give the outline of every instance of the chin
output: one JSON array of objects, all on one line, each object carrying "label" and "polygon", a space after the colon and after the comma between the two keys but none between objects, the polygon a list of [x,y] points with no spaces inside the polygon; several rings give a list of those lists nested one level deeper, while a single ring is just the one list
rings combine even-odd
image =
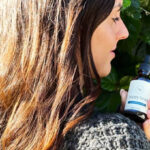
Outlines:
[{"label": "chin", "polygon": [[111,71],[111,67],[108,67],[104,69],[98,72],[98,73],[101,78],[105,77],[109,75]]}]

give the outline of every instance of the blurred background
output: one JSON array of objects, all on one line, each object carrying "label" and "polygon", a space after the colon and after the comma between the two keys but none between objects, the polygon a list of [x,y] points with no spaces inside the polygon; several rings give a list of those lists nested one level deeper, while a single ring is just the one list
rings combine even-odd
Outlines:
[{"label": "blurred background", "polygon": [[121,12],[121,16],[129,31],[130,35],[128,39],[119,42],[117,48],[116,53],[116,57],[112,62],[112,69],[110,75],[102,79],[101,82],[102,93],[101,94],[96,102],[96,107],[99,111],[104,112],[116,112],[116,110],[119,104],[121,104],[121,100],[120,95],[119,93],[122,88],[126,90],[128,90],[129,86],[131,80],[137,76],[137,73],[139,66],[143,61],[146,54],[150,54],[150,0],[124,0],[123,8],[122,8]]}]

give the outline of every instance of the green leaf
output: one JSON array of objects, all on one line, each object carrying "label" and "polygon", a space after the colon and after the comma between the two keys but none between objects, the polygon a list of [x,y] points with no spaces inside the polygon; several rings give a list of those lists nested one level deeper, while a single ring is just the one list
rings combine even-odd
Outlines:
[{"label": "green leaf", "polygon": [[124,0],[123,3],[123,9],[121,10],[124,10],[130,6],[131,4],[131,0]]},{"label": "green leaf", "polygon": [[101,112],[116,112],[118,106],[121,102],[121,98],[119,92],[111,92],[103,91],[102,93],[96,101],[96,108]]},{"label": "green leaf", "polygon": [[150,11],[150,0],[140,0],[140,3],[141,7],[142,7],[148,11]]},{"label": "green leaf", "polygon": [[125,76],[121,78],[120,83],[120,89],[123,89],[128,90],[130,82],[133,78],[132,76]]},{"label": "green leaf", "polygon": [[149,44],[150,46],[150,15],[148,16],[143,15],[142,20],[143,24],[142,25],[142,32],[140,34],[140,39],[144,41],[144,42]]},{"label": "green leaf", "polygon": [[103,90],[101,94],[96,101],[96,105],[99,111],[104,112],[106,112],[108,110],[107,106],[108,108],[110,96],[110,92],[106,91]]},{"label": "green leaf", "polygon": [[118,105],[122,104],[121,103],[121,98],[119,92],[114,92],[111,94],[110,95],[109,99],[110,97],[109,102],[109,104],[107,108],[108,108],[107,111],[110,112],[116,112]]},{"label": "green leaf", "polygon": [[102,77],[101,84],[102,89],[104,89],[111,92],[111,91],[115,91],[117,87],[118,78],[116,70],[113,68],[112,68],[111,72],[107,77],[103,78]]},{"label": "green leaf", "polygon": [[144,41],[150,45],[150,33],[149,32],[145,32],[145,33],[142,37],[143,41]]},{"label": "green leaf", "polygon": [[138,19],[133,19],[135,18],[128,15],[129,14],[124,13],[123,15],[122,13],[122,18],[124,21],[126,25],[128,30],[129,30],[129,35],[128,39],[124,40],[120,42],[118,43],[120,43],[120,47],[119,48],[124,51],[126,51],[130,54],[132,54],[132,51],[135,46],[136,46],[138,39],[139,38],[142,26],[141,21]]},{"label": "green leaf", "polygon": [[142,9],[141,11],[139,0],[131,0],[131,4],[130,7],[129,7],[126,9],[125,9],[124,13],[128,16],[134,19],[135,20],[137,20],[141,18],[142,17],[141,14]]},{"label": "green leaf", "polygon": [[140,4],[139,0],[131,0],[132,2],[132,6],[135,8],[139,9],[140,8]]}]

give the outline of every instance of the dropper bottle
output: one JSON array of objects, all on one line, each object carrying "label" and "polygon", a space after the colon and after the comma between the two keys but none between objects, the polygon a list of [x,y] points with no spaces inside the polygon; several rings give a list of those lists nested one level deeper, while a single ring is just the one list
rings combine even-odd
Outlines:
[{"label": "dropper bottle", "polygon": [[144,63],[141,64],[138,71],[138,75],[136,79],[131,81],[130,84],[127,98],[124,111],[125,116],[126,116],[133,120],[137,122],[143,123],[147,118],[147,109],[148,111],[147,103],[149,99],[150,101],[150,55],[146,55],[144,62]]}]

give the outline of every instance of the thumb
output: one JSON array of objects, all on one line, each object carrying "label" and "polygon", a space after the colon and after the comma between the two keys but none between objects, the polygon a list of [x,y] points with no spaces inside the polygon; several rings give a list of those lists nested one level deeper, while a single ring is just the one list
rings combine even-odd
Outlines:
[{"label": "thumb", "polygon": [[143,124],[143,129],[147,138],[148,138],[149,141],[150,139],[150,119],[146,120]]},{"label": "thumb", "polygon": [[125,106],[126,101],[128,92],[123,89],[120,90],[121,101],[122,105],[121,103],[121,111],[123,111]]}]

